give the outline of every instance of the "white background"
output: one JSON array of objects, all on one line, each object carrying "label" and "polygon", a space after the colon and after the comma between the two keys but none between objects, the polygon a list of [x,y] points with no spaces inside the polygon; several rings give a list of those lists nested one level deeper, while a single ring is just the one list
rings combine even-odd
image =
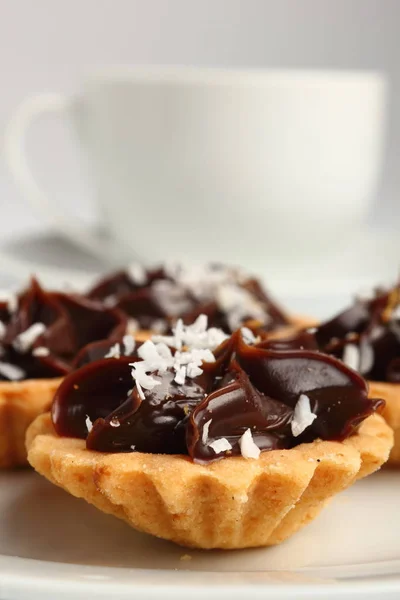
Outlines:
[{"label": "white background", "polygon": [[[388,75],[391,87],[385,163],[372,217],[373,223],[396,230],[400,215],[398,192],[400,184],[400,0],[18,0],[0,0],[0,71],[2,78],[0,101],[0,134],[15,106],[27,95],[45,91],[77,93],[85,73],[101,65],[158,63],[230,66],[317,67],[380,69]],[[50,118],[33,128],[28,144],[39,178],[56,202],[64,203],[66,209],[91,217],[90,187],[80,172],[75,142],[66,126]],[[41,230],[47,226],[25,203],[9,177],[4,162],[0,160],[0,244],[25,232]],[[390,273],[397,264],[397,251],[383,261],[391,264]]]}]

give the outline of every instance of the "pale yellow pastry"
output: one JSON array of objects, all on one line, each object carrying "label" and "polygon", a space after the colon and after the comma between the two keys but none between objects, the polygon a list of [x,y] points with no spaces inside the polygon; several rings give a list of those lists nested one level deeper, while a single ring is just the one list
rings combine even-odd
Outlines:
[{"label": "pale yellow pastry", "polygon": [[394,445],[392,449],[387,463],[388,466],[399,467],[400,465],[400,384],[389,383],[385,382],[379,382],[369,381],[369,393],[370,397],[377,397],[385,399],[386,404],[382,414],[389,426],[393,429],[394,435]]},{"label": "pale yellow pastry", "polygon": [[61,379],[26,380],[21,382],[0,382],[0,468],[7,468],[27,465],[25,442],[25,436],[27,428],[36,417],[49,409],[55,392]]},{"label": "pale yellow pastry", "polygon": [[28,461],[38,472],[73,495],[84,499],[101,510],[124,520],[136,529],[189,547],[230,549],[273,545],[282,542],[314,518],[332,497],[349,486],[357,479],[372,473],[386,461],[393,443],[393,433],[382,417],[376,414],[367,418],[356,433],[343,442],[317,441],[300,445],[293,449],[263,452],[257,461],[235,456],[205,465],[194,463],[188,456],[135,453],[106,453],[87,450],[84,440],[61,437],[54,432],[49,413],[37,418],[27,431]]}]

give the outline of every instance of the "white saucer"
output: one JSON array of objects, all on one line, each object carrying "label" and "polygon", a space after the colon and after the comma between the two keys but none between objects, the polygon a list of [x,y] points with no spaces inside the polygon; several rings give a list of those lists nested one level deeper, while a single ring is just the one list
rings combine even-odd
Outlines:
[{"label": "white saucer", "polygon": [[369,600],[380,598],[387,600],[400,598],[400,516],[398,506],[400,494],[400,472],[386,470],[358,483],[334,500],[315,521],[282,545],[273,548],[236,551],[219,551],[205,552],[188,550],[134,531],[122,522],[101,513],[81,500],[72,497],[31,471],[0,473],[0,598],[10,600],[28,599],[33,600],[86,600],[92,598],[120,600],[129,598],[177,600],[227,598],[231,600],[257,599],[345,599],[357,597]]}]

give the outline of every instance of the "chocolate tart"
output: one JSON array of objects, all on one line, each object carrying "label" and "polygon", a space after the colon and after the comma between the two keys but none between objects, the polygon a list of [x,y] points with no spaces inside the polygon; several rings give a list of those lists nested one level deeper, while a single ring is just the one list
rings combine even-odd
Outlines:
[{"label": "chocolate tart", "polygon": [[124,312],[130,319],[131,333],[138,329],[162,333],[166,333],[179,317],[187,324],[191,324],[201,313],[207,315],[209,326],[221,328],[225,333],[230,334],[242,325],[253,330],[258,336],[284,328],[298,325],[298,317],[291,317],[278,305],[264,289],[259,280],[237,268],[219,264],[212,264],[188,267],[181,264],[174,264],[147,270],[136,264],[126,269],[109,274],[95,285],[88,293],[89,298],[102,301],[106,306],[115,306]]},{"label": "chocolate tart", "polygon": [[86,364],[66,377],[56,393],[51,412],[37,418],[28,429],[26,441],[29,462],[38,472],[73,495],[84,499],[101,510],[124,520],[136,529],[189,547],[230,549],[273,545],[282,542],[314,518],[331,498],[359,478],[369,475],[386,461],[393,442],[393,432],[378,413],[385,402],[368,398],[366,383],[361,377],[334,358],[309,350],[280,351],[267,349],[264,342],[255,345],[250,331],[238,331],[218,345],[216,331],[204,331],[198,319],[192,328],[178,324],[170,341],[172,351],[166,350],[165,340],[147,341],[138,351],[139,360],[132,365],[129,358],[95,360]]},{"label": "chocolate tart", "polygon": [[[343,360],[347,365],[360,373],[369,383],[370,396],[383,398],[386,403],[381,413],[394,432],[394,445],[387,463],[392,466],[400,466],[400,285],[387,290],[377,289],[366,297],[357,297],[352,305],[331,319],[318,325],[308,333],[309,341],[314,348]],[[298,347],[305,341],[296,339],[296,334],[292,339],[291,348]]]},{"label": "chocolate tart", "polygon": [[72,370],[75,356],[88,343],[107,337],[111,340],[118,339],[125,333],[127,322],[125,316],[117,310],[105,308],[100,304],[73,294],[49,292],[43,289],[36,279],[32,279],[30,286],[19,295],[7,294],[0,304],[0,468],[6,468],[27,465],[25,442],[26,429],[38,415],[48,410],[55,392],[63,377]]}]

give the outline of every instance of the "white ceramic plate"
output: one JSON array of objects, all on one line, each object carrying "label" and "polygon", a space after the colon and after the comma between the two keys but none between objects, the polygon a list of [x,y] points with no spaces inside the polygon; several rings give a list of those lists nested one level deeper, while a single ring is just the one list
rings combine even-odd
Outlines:
[{"label": "white ceramic plate", "polygon": [[136,532],[123,523],[70,496],[33,472],[19,471],[0,474],[0,599],[5,600],[87,599],[94,597],[116,600],[128,598],[154,599],[177,600],[216,598],[242,599],[250,595],[250,599],[338,598],[389,599],[400,598],[400,471],[383,471],[357,484],[333,501],[313,523],[282,545],[274,548],[239,551],[219,551],[205,552],[186,550],[169,543]]}]

